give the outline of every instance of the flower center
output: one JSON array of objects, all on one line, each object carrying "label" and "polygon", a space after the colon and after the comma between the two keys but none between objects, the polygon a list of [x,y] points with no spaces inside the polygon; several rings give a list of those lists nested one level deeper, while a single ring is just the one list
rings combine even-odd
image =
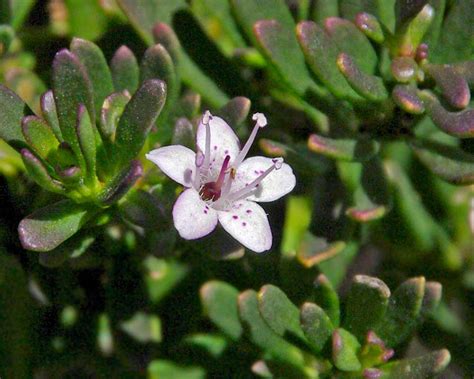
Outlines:
[{"label": "flower center", "polygon": [[217,201],[220,197],[222,188],[228,167],[229,165],[230,157],[231,156],[227,155],[224,160],[218,177],[216,181],[205,183],[202,187],[200,191],[200,195],[203,200],[208,201]]}]

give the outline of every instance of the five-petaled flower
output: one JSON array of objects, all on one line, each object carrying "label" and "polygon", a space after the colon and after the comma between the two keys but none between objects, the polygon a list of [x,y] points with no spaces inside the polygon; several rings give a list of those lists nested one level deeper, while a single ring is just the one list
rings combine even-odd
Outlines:
[{"label": "five-petaled flower", "polygon": [[256,123],[246,144],[240,149],[239,140],[230,126],[222,119],[212,115],[207,111],[203,116],[197,129],[196,142],[196,153],[184,146],[175,145],[158,148],[145,156],[157,165],[166,175],[186,188],[179,196],[173,207],[173,216],[174,224],[181,237],[190,240],[200,238],[212,232],[219,222],[226,231],[246,247],[256,252],[264,252],[272,247],[272,234],[266,213],[256,202],[268,202],[276,200],[288,193],[294,188],[296,180],[291,167],[283,162],[282,158],[253,157],[245,159],[259,128],[266,126],[267,120],[263,114],[257,113],[252,116]]}]

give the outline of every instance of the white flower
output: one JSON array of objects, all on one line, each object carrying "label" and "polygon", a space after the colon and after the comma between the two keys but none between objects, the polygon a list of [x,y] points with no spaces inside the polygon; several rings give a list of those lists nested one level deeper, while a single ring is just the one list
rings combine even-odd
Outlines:
[{"label": "white flower", "polygon": [[167,176],[186,187],[175,202],[173,209],[174,224],[181,237],[190,240],[200,238],[212,232],[219,221],[227,232],[246,247],[256,252],[264,252],[272,247],[272,234],[266,213],[256,202],[267,202],[276,200],[288,193],[294,188],[296,180],[291,167],[283,162],[282,158],[253,157],[245,159],[259,129],[267,124],[265,116],[259,112],[253,115],[256,124],[245,146],[240,150],[238,139],[232,129],[223,119],[213,116],[207,111],[202,118],[197,130],[196,143],[196,153],[186,147],[179,145],[166,146],[152,151],[145,156],[157,165]]}]

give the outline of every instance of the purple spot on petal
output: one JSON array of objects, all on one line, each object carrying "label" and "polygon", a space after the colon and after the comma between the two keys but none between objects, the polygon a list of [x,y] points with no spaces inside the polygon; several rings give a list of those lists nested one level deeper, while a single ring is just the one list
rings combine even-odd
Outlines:
[{"label": "purple spot on petal", "polygon": [[206,210],[203,211],[205,212],[203,213],[208,214],[208,211]]},{"label": "purple spot on petal", "polygon": [[237,218],[238,220],[238,216],[237,215],[233,215],[232,218],[236,220]]},{"label": "purple spot on petal", "polygon": [[252,213],[252,210],[251,209],[247,209],[246,212],[248,214]]},{"label": "purple spot on petal", "polygon": [[228,150],[225,150],[224,154],[226,155],[230,152]]},{"label": "purple spot on petal", "polygon": [[218,150],[216,149],[218,148],[215,144],[214,149],[214,150]]},{"label": "purple spot on petal", "polygon": [[258,175],[259,173],[259,171],[258,170],[254,170],[254,173]]},{"label": "purple spot on petal", "polygon": [[242,222],[242,226],[244,227],[248,224],[246,222]]}]

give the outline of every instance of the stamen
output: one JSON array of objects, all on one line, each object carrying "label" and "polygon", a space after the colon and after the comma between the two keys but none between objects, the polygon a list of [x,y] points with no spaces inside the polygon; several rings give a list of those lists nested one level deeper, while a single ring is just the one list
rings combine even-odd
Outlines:
[{"label": "stamen", "polygon": [[283,164],[283,158],[272,158],[273,165],[270,167],[254,180],[248,185],[233,193],[228,196],[226,200],[233,201],[240,200],[238,199],[244,198],[250,195],[253,190],[274,170],[277,170],[281,168]]},{"label": "stamen", "polygon": [[200,188],[201,180],[201,168],[203,164],[204,160],[204,155],[198,146],[195,158],[195,167],[196,165],[195,175],[193,183],[195,189],[197,190]]},{"label": "stamen", "polygon": [[267,125],[267,121],[265,116],[261,113],[255,113],[251,118],[256,121],[256,123],[246,143],[240,152],[233,164],[234,169],[235,167],[236,169],[245,158],[250,148],[254,141],[257,134],[259,128],[263,128]]},{"label": "stamen", "polygon": [[212,120],[212,114],[208,111],[206,111],[203,116],[202,119],[202,124],[206,126],[206,130],[205,153],[203,167],[204,171],[209,169],[210,161],[210,142],[211,138],[210,129],[210,120]]}]

